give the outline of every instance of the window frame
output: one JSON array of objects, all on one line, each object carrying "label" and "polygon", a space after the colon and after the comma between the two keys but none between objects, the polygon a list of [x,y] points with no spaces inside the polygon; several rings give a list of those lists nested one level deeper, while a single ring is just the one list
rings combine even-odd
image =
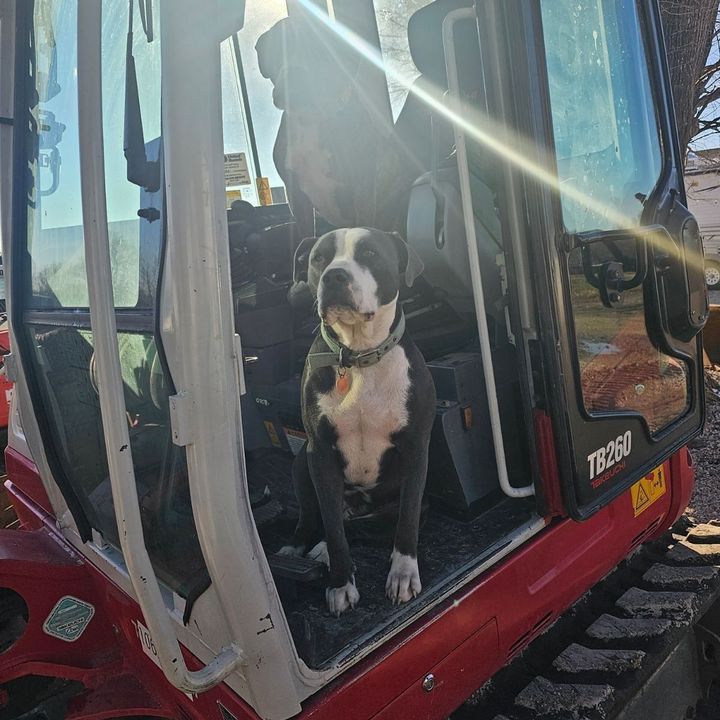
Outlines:
[{"label": "window frame", "polygon": [[[689,407],[686,413],[655,436],[650,437],[639,418],[629,413],[611,413],[589,417],[585,412],[579,385],[578,357],[572,318],[566,256],[589,236],[567,234],[565,230],[558,191],[531,182],[528,189],[531,225],[542,241],[533,251],[537,261],[547,267],[536,275],[541,280],[537,297],[541,335],[555,340],[552,347],[544,347],[541,354],[546,383],[543,404],[551,416],[559,471],[566,511],[574,519],[583,521],[624,493],[632,484],[679,450],[700,432],[704,416],[704,399],[702,391],[702,355],[699,336],[688,344]],[[660,178],[646,200],[640,223],[648,231],[662,226],[661,204],[670,196],[685,201],[681,170],[682,165],[671,101],[670,81],[664,49],[659,9],[653,0],[635,0],[662,149]],[[527,10],[527,26],[537,37],[528,69],[539,87],[533,102],[545,141],[544,163],[550,173],[557,178],[557,168],[540,5],[534,2]],[[585,455],[592,445],[602,445],[631,427],[633,431],[633,454],[623,474],[602,486],[597,494],[589,492]]]}]

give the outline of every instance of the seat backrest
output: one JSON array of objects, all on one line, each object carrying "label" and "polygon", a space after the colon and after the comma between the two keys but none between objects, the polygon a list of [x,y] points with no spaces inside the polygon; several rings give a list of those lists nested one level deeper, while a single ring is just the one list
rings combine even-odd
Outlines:
[{"label": "seat backrest", "polygon": [[[420,75],[416,81],[416,87],[439,104],[443,104],[443,97],[448,87],[442,36],[442,25],[446,16],[454,10],[472,6],[472,0],[436,0],[412,14],[408,24],[408,43],[411,57]],[[440,159],[448,157],[452,150],[452,127],[444,116],[414,93],[410,92],[395,124],[395,131],[400,142],[413,153],[421,173],[432,169]],[[461,86],[467,91],[478,88],[480,61],[477,33],[473,22],[463,22],[456,26],[455,37],[458,53],[463,59],[458,68]]]},{"label": "seat backrest", "polygon": [[[451,123],[443,112],[410,93],[398,119],[396,130],[404,145],[416,149],[415,156],[420,172],[410,191],[406,231],[408,243],[418,252],[425,265],[424,276],[431,284],[444,290],[452,306],[459,312],[474,312],[474,304],[457,167],[453,158],[454,136]],[[408,25],[408,39],[412,58],[421,74],[416,82],[440,104],[445,105],[448,86],[442,32],[443,21],[449,12],[472,5],[471,0],[437,0],[413,14]],[[481,177],[473,174],[471,183],[485,298],[488,313],[500,319],[502,312],[502,287],[495,257],[500,250],[501,233],[494,192]],[[484,96],[480,51],[476,24],[474,19],[457,23],[454,34],[460,86],[463,95],[476,101]]]},{"label": "seat backrest", "polygon": [[[466,235],[457,167],[453,166],[423,174],[412,187],[408,206],[407,229],[408,243],[417,251],[425,266],[424,277],[432,285],[442,289],[455,310],[462,313],[474,312],[473,288],[469,267]],[[495,194],[479,178],[471,177],[471,188],[475,218],[475,231],[479,252],[484,294],[487,313],[501,321],[503,312],[502,287],[496,256],[501,250],[501,235],[499,218],[495,205]]]}]

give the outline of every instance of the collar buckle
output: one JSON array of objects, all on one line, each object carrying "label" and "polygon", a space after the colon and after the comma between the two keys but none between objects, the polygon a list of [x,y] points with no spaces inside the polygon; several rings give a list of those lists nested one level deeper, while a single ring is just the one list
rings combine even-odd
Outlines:
[{"label": "collar buckle", "polygon": [[343,345],[339,344],[338,359],[339,368],[347,369],[352,366],[352,361],[344,354],[351,354],[350,349]]}]

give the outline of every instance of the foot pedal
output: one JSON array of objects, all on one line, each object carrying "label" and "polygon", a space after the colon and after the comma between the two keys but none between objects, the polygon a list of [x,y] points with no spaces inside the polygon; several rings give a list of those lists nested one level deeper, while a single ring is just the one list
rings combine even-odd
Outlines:
[{"label": "foot pedal", "polygon": [[297,582],[304,583],[315,581],[320,579],[327,574],[327,568],[324,563],[321,563],[306,557],[297,557],[274,554],[268,557],[268,562],[273,575]]}]

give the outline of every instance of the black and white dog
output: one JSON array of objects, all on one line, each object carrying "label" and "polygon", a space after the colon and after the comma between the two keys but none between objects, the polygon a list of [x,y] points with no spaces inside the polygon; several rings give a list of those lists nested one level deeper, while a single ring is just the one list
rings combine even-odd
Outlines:
[{"label": "black and white dog", "polygon": [[329,586],[325,594],[330,612],[337,616],[358,602],[359,596],[343,520],[390,507],[396,522],[386,594],[395,603],[407,602],[422,591],[417,559],[418,532],[427,468],[429,439],[435,411],[435,392],[431,375],[418,348],[404,331],[405,321],[398,299],[401,281],[410,286],[423,268],[421,260],[398,235],[367,228],[350,228],[303,240],[295,255],[295,291],[304,282],[315,297],[322,325],[308,355],[302,381],[302,417],[308,437],[307,445],[294,461],[293,478],[301,513],[293,540],[279,552],[290,555],[306,555],[329,564]]}]

